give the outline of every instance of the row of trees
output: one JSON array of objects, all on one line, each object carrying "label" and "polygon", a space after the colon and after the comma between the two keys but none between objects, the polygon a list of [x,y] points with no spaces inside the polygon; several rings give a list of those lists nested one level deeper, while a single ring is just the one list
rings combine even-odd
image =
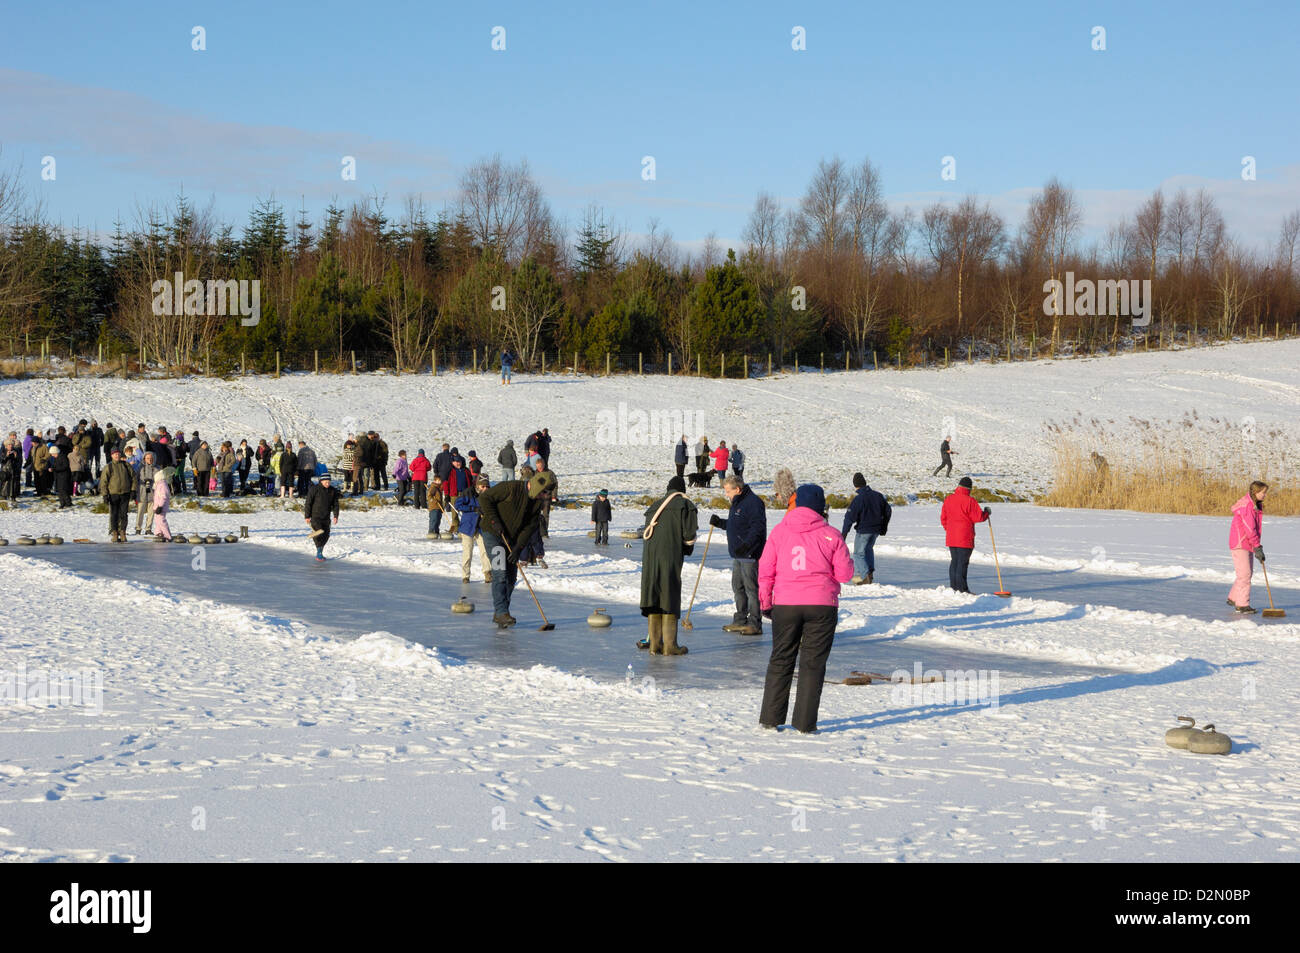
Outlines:
[{"label": "row of trees", "polygon": [[[1115,223],[1101,242],[1081,242],[1082,209],[1072,189],[1052,179],[1034,196],[1022,223],[1008,223],[976,196],[898,212],[885,201],[880,174],[870,160],[851,167],[837,158],[821,161],[801,201],[788,209],[766,192],[757,197],[738,250],[723,250],[712,236],[689,255],[655,221],[637,244],[594,205],[572,230],[559,223],[524,161],[514,165],[494,156],[466,169],[455,201],[435,214],[411,199],[393,216],[378,195],[344,208],[331,204],[317,223],[302,209],[292,220],[273,198],[258,203],[240,233],[182,195],[165,207],[140,208],[103,243],[48,222],[23,192],[17,171],[0,172],[0,340],[50,336],[72,350],[92,350],[97,342],[190,363],[206,350],[264,361],[276,352],[343,355],[353,350],[386,350],[405,368],[424,362],[431,348],[513,350],[528,364],[543,350],[583,351],[591,364],[603,363],[605,352],[716,362],[718,353],[850,352],[865,363],[871,350],[906,351],[909,341],[961,348],[976,342],[1107,340],[1127,332],[1128,320],[1117,314],[1077,315],[1058,297],[1045,308],[1044,282],[1073,272],[1075,279],[1148,279],[1153,291],[1153,323],[1159,330],[1197,326],[1227,337],[1254,321],[1293,323],[1300,315],[1297,263],[1300,210],[1284,216],[1274,248],[1249,252],[1233,239],[1209,192],[1153,193],[1131,219]],[[261,318],[254,326],[214,313],[156,315],[154,283],[179,274],[186,279],[259,281]]]}]

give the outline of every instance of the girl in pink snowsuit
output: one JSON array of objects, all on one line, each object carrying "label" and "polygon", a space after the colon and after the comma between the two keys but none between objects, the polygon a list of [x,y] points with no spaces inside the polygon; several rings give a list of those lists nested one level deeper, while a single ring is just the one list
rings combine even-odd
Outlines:
[{"label": "girl in pink snowsuit", "polygon": [[165,468],[155,473],[154,480],[153,506],[155,510],[153,526],[154,532],[169,543],[172,539],[167,519],[171,497],[170,481],[173,473],[173,468]]},{"label": "girl in pink snowsuit", "polygon": [[1229,546],[1232,553],[1236,578],[1228,596],[1228,603],[1244,614],[1256,612],[1250,605],[1251,580],[1253,573],[1253,561],[1256,556],[1263,562],[1264,558],[1261,541],[1263,503],[1269,486],[1259,480],[1250,484],[1249,492],[1233,505],[1229,539]]}]

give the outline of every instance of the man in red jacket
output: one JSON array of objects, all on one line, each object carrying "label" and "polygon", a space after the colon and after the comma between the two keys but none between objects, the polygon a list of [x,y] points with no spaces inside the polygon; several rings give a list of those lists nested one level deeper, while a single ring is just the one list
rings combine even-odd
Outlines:
[{"label": "man in red jacket", "polygon": [[417,509],[422,509],[426,507],[427,500],[426,496],[428,475],[432,464],[425,455],[425,451],[421,448],[409,465],[410,476],[414,490],[414,504]]},{"label": "man in red jacket", "polygon": [[969,477],[962,477],[956,490],[944,499],[939,519],[946,532],[946,544],[950,551],[950,584],[952,589],[959,592],[969,592],[967,584],[967,571],[974,544],[974,524],[988,520],[991,512],[988,507],[981,508],[970,495],[973,484]]}]

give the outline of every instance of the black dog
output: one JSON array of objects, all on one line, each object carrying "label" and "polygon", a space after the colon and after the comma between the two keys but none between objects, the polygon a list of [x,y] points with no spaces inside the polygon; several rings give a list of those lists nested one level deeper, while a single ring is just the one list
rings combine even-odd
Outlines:
[{"label": "black dog", "polygon": [[710,487],[712,479],[716,472],[713,471],[703,471],[705,472],[687,473],[689,487]]}]

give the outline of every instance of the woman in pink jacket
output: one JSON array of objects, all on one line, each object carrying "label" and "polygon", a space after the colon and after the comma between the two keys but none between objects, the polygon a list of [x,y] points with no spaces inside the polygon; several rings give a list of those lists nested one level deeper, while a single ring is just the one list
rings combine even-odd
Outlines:
[{"label": "woman in pink jacket", "polygon": [[170,483],[175,471],[171,466],[157,471],[154,476],[154,488],[152,504],[155,512],[153,520],[153,530],[156,536],[168,542],[172,542],[172,537],[167,520],[171,495]]},{"label": "woman in pink jacket", "polygon": [[1238,612],[1252,614],[1257,611],[1249,604],[1254,557],[1264,562],[1265,556],[1261,544],[1262,518],[1263,503],[1268,491],[1268,485],[1260,480],[1250,483],[1249,492],[1233,505],[1229,539],[1229,547],[1232,553],[1236,578],[1228,596],[1228,604],[1234,606]]},{"label": "woman in pink jacket", "polygon": [[838,619],[839,587],[853,577],[852,559],[842,536],[825,521],[825,496],[821,486],[806,484],[796,489],[795,506],[774,529],[766,542],[759,564],[759,601],[762,612],[772,620],[773,646],[767,672],[760,721],[761,726],[774,729],[786,722],[791,681],[797,655],[800,679],[792,723],[801,733],[815,733],[822,685]]}]

